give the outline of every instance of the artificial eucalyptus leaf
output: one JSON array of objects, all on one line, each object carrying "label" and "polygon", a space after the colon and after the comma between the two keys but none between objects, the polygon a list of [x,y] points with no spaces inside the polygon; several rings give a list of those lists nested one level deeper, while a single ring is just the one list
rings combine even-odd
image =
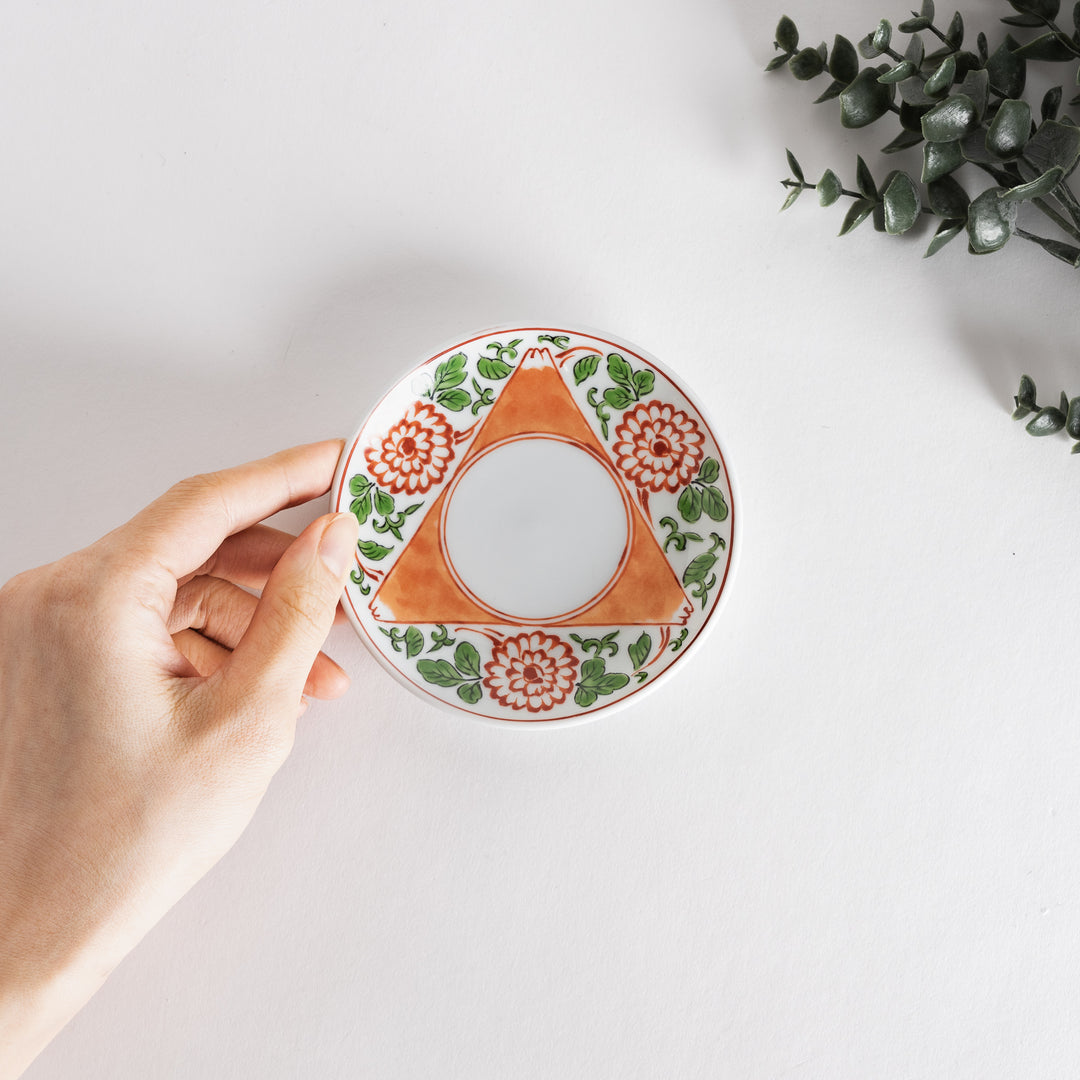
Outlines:
[{"label": "artificial eucalyptus leaf", "polygon": [[924,85],[925,94],[931,98],[936,98],[947,92],[953,84],[956,74],[956,63],[955,56],[949,55],[937,68]]},{"label": "artificial eucalyptus leaf", "polygon": [[801,183],[805,181],[804,173],[800,164],[795,156],[789,148],[786,152],[788,165],[794,179]]},{"label": "artificial eucalyptus leaf", "polygon": [[920,75],[915,75],[901,82],[898,87],[902,101],[907,105],[918,108],[924,111],[936,104],[939,99],[928,95],[925,91],[925,81]]},{"label": "artificial eucalyptus leaf", "polygon": [[820,104],[838,97],[846,85],[846,82],[834,79],[822,94],[814,100],[814,104]]},{"label": "artificial eucalyptus leaf", "polygon": [[1042,197],[1050,193],[1063,180],[1064,172],[1060,167],[1054,167],[1030,182],[1007,189],[1001,193],[1000,199],[1010,201],[1024,201]]},{"label": "artificial eucalyptus leaf", "polygon": [[1042,100],[1041,107],[1041,120],[1056,119],[1062,100],[1062,86],[1056,86],[1047,91]]},{"label": "artificial eucalyptus leaf", "polygon": [[1031,110],[1029,104],[1024,100],[1007,99],[1002,101],[986,135],[986,148],[996,157],[1003,160],[1015,158],[1020,155],[1031,134]]},{"label": "artificial eucalyptus leaf", "polygon": [[904,60],[899,63],[877,78],[880,83],[891,84],[896,84],[912,77],[918,70],[916,66],[908,60]]},{"label": "artificial eucalyptus leaf", "polygon": [[900,235],[910,230],[917,220],[921,211],[921,203],[918,189],[912,179],[905,172],[897,172],[882,195],[885,229],[890,235]]},{"label": "artificial eucalyptus leaf", "polygon": [[864,198],[872,202],[878,200],[878,190],[871,173],[863,158],[860,154],[857,158],[856,176],[858,189]]},{"label": "artificial eucalyptus leaf", "polygon": [[884,52],[888,50],[891,42],[892,33],[892,29],[891,25],[887,19],[882,19],[873,34],[872,38],[872,42],[875,48],[880,52]]},{"label": "artificial eucalyptus leaf", "polygon": [[1074,27],[1077,36],[1080,37],[1080,0],[1074,4],[1072,16]]},{"label": "artificial eucalyptus leaf", "polygon": [[1052,239],[1046,238],[1028,233],[1024,233],[1025,238],[1034,242],[1044,249],[1049,254],[1075,268],[1080,266],[1080,248]]},{"label": "artificial eucalyptus leaf", "polygon": [[1066,417],[1066,431],[1073,439],[1080,439],[1080,397],[1075,397],[1068,401],[1068,405]]},{"label": "artificial eucalyptus leaf", "polygon": [[804,189],[800,186],[795,186],[790,190],[781,207],[781,212],[790,208],[801,194]]},{"label": "artificial eucalyptus leaf", "polygon": [[869,60],[877,58],[881,55],[881,50],[877,49],[873,43],[873,39],[872,35],[868,35],[857,43],[857,51],[863,58]]},{"label": "artificial eucalyptus leaf", "polygon": [[1002,189],[994,187],[983,192],[972,201],[968,209],[967,224],[970,251],[975,254],[987,254],[998,250],[1005,245],[1015,230],[1017,207],[1016,202],[1004,202],[997,196]]},{"label": "artificial eucalyptus leaf", "polygon": [[898,24],[897,29],[902,33],[910,34],[922,31],[927,29],[932,25],[932,20],[922,16],[917,16],[911,19],[906,20]]},{"label": "artificial eucalyptus leaf", "polygon": [[1015,400],[1019,405],[1033,410],[1037,408],[1036,401],[1036,385],[1031,377],[1025,374],[1020,378],[1019,390]]},{"label": "artificial eucalyptus leaf", "polygon": [[960,12],[956,11],[945,33],[945,36],[950,45],[957,49],[962,45],[964,36],[964,23]]},{"label": "artificial eucalyptus leaf", "polygon": [[936,253],[964,230],[966,222],[962,219],[957,220],[945,220],[940,224],[923,257],[928,258]]},{"label": "artificial eucalyptus leaf", "polygon": [[864,68],[855,79],[839,96],[841,109],[841,123],[846,129],[860,128],[872,123],[888,112],[893,100],[894,91],[892,86],[878,82],[879,72],[874,68]]},{"label": "artificial eucalyptus leaf", "polygon": [[1010,6],[1022,14],[1032,14],[1044,21],[1055,19],[1060,9],[1060,0],[1009,0]]},{"label": "artificial eucalyptus leaf", "polygon": [[957,63],[957,80],[961,83],[970,71],[983,69],[985,62],[981,57],[969,51],[960,51],[955,54]]},{"label": "artificial eucalyptus leaf", "polygon": [[798,48],[799,34],[796,25],[790,17],[785,15],[780,18],[776,28],[774,45],[778,48],[793,54]]},{"label": "artificial eucalyptus leaf", "polygon": [[818,49],[814,48],[804,48],[791,57],[788,66],[793,76],[800,81],[807,81],[821,74],[826,66]]},{"label": "artificial eucalyptus leaf", "polygon": [[1068,43],[1068,39],[1063,39],[1057,34],[1050,32],[1022,45],[1016,51],[1016,55],[1022,58],[1054,62],[1062,62],[1075,59],[1080,53],[1080,48]]},{"label": "artificial eucalyptus leaf", "polygon": [[1026,61],[1014,52],[1019,44],[1010,35],[987,60],[985,66],[990,85],[997,94],[1004,98],[1019,99],[1022,95],[1026,81]]},{"label": "artificial eucalyptus leaf", "polygon": [[889,154],[898,152],[909,148],[923,142],[923,138],[920,132],[916,131],[903,130],[892,141],[882,148],[882,153]]},{"label": "artificial eucalyptus leaf", "polygon": [[1065,392],[1063,390],[1060,395],[1059,406],[1062,412],[1067,414],[1069,409],[1069,400]]},{"label": "artificial eucalyptus leaf", "polygon": [[874,211],[875,203],[863,197],[852,202],[846,214],[838,235],[843,236],[850,232],[863,222]]},{"label": "artificial eucalyptus leaf", "polygon": [[963,94],[953,94],[926,113],[922,119],[922,132],[928,142],[947,142],[959,139],[979,125],[975,105],[971,98]]},{"label": "artificial eucalyptus leaf", "polygon": [[781,53],[771,59],[764,69],[767,73],[773,71],[785,65],[790,59],[792,54],[788,53]]},{"label": "artificial eucalyptus leaf", "polygon": [[835,172],[827,168],[816,186],[821,206],[830,206],[840,198],[843,192],[841,181]]},{"label": "artificial eucalyptus leaf", "polygon": [[829,60],[828,69],[833,78],[845,84],[849,83],[857,77],[860,65],[858,55],[854,45],[845,37],[836,34]]},{"label": "artificial eucalyptus leaf", "polygon": [[1066,177],[1070,174],[1080,158],[1080,130],[1075,125],[1055,120],[1047,120],[1042,123],[1025,147],[1025,159],[1042,174],[1054,167],[1062,168]]},{"label": "artificial eucalyptus leaf", "polygon": [[912,64],[917,71],[922,64],[925,56],[924,46],[921,38],[915,33],[910,39],[904,54],[904,59]]},{"label": "artificial eucalyptus leaf", "polygon": [[958,92],[964,94],[971,99],[975,106],[977,118],[981,122],[985,115],[988,106],[989,92],[989,76],[985,69],[978,69],[966,72],[958,88]]},{"label": "artificial eucalyptus leaf", "polygon": [[[921,123],[922,118],[935,103],[929,102],[925,105],[916,105],[903,100],[899,108],[899,118],[901,126],[905,131],[918,133],[920,142],[922,138]],[[908,80],[915,82],[919,80]]]},{"label": "artificial eucalyptus leaf", "polygon": [[923,166],[921,176],[923,182],[929,184],[949,174],[961,166],[965,160],[959,141],[925,142],[923,149]]},{"label": "artificial eucalyptus leaf", "polygon": [[1011,415],[1012,420],[1016,420],[1021,419],[1029,415],[1032,410],[1021,406],[1017,406]]},{"label": "artificial eucalyptus leaf", "polygon": [[974,130],[960,140],[960,147],[966,161],[983,166],[997,167],[1001,162],[986,148],[985,130],[980,127]]},{"label": "artificial eucalyptus leaf", "polygon": [[965,219],[970,201],[969,195],[953,175],[945,175],[927,184],[928,202],[934,213],[944,219]]},{"label": "artificial eucalyptus leaf", "polygon": [[1039,410],[1035,417],[1030,420],[1026,426],[1026,431],[1033,436],[1045,436],[1053,434],[1063,429],[1066,422],[1066,416],[1057,407],[1049,406]]},{"label": "artificial eucalyptus leaf", "polygon": [[1025,28],[1033,28],[1045,26],[1044,21],[1033,15],[1016,15],[1001,18],[1001,22],[1007,25]]},{"label": "artificial eucalyptus leaf", "polygon": [[934,0],[923,0],[919,12],[920,17],[925,18],[932,22],[935,16],[935,7]]},{"label": "artificial eucalyptus leaf", "polygon": [[988,39],[985,34],[981,32],[977,35],[976,46],[980,60],[984,65],[989,57]]}]

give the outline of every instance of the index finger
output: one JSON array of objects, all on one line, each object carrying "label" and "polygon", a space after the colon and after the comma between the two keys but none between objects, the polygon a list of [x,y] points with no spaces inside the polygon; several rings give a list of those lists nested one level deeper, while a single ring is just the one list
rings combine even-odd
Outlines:
[{"label": "index finger", "polygon": [[254,462],[184,479],[136,515],[113,535],[132,551],[152,560],[177,580],[201,567],[213,554],[225,538],[260,521],[281,509],[299,505],[325,493],[330,487],[344,441],[332,440],[290,448]]}]

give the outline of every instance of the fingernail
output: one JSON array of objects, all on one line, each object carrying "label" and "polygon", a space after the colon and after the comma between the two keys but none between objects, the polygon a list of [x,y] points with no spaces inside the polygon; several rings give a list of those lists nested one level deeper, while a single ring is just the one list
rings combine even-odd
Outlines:
[{"label": "fingernail", "polygon": [[318,552],[327,568],[337,577],[343,578],[352,564],[359,533],[359,525],[354,515],[346,513],[338,513],[324,529],[319,543]]}]

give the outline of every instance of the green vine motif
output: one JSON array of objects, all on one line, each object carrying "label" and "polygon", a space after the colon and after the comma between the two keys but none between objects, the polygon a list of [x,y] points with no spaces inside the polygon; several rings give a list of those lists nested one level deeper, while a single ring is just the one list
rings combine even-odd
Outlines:
[{"label": "green vine motif", "polygon": [[[655,380],[653,372],[647,369],[634,370],[621,354],[612,353],[607,356],[606,372],[614,384],[603,391],[602,400],[597,400],[598,388],[592,387],[587,394],[587,401],[593,407],[600,422],[604,438],[608,439],[608,423],[611,418],[606,406],[620,412],[626,409],[633,403],[653,391]],[[575,384],[579,386],[598,372],[601,357],[597,354],[591,354],[577,360],[573,369]]]},{"label": "green vine motif", "polygon": [[406,657],[411,658],[419,654],[423,651],[425,640],[423,633],[415,626],[410,625],[404,632],[398,627],[394,627],[388,630],[380,627],[380,631],[390,639],[391,645],[395,652],[405,652]]},{"label": "green vine motif", "polygon": [[728,516],[729,510],[722,491],[713,485],[719,476],[720,466],[717,459],[709,457],[704,460],[697,476],[682,490],[677,503],[678,512],[689,523],[697,522],[701,517],[703,512],[715,522],[724,522]]},{"label": "green vine motif", "polygon": [[677,652],[680,650],[689,634],[689,629],[684,627],[681,631],[677,639],[670,644],[670,652]]},{"label": "green vine motif", "polygon": [[475,704],[481,700],[482,696],[480,657],[475,647],[467,642],[460,642],[454,652],[454,664],[444,659],[435,660],[423,659],[417,662],[417,669],[422,678],[428,683],[445,688],[456,687],[457,696],[467,704]]},{"label": "green vine motif", "polygon": [[[512,370],[510,362],[516,360],[518,353],[517,346],[521,345],[522,339],[515,339],[504,345],[497,341],[489,342],[484,349],[492,353],[491,357],[481,357],[478,363],[478,369],[485,378],[501,379],[505,377]],[[487,374],[488,370],[502,373],[498,374]]]},{"label": "green vine motif", "polygon": [[494,390],[490,387],[482,388],[475,378],[472,378],[472,385],[476,394],[476,399],[472,406],[471,410],[472,416],[477,416],[483,408],[491,406],[494,402]]},{"label": "green vine motif", "polygon": [[431,640],[432,644],[428,651],[429,653],[437,651],[442,648],[451,646],[455,643],[456,639],[449,636],[447,629],[444,624],[437,624],[436,630],[432,632]]},{"label": "green vine motif", "polygon": [[606,673],[606,661],[598,655],[594,658],[584,661],[581,667],[581,677],[576,686],[574,701],[580,708],[586,708],[593,704],[599,696],[609,696],[629,684],[631,676],[621,673]]},{"label": "green vine motif", "polygon": [[633,674],[637,679],[639,684],[643,683],[648,677],[649,673],[643,669],[652,651],[652,639],[648,633],[643,632],[635,642],[628,646],[628,653],[634,668]]},{"label": "green vine motif", "polygon": [[564,351],[568,348],[570,339],[568,336],[543,334],[538,336],[538,344],[549,343],[558,350]]},{"label": "green vine motif", "polygon": [[353,583],[358,586],[361,593],[365,596],[370,595],[371,591],[371,586],[365,583],[366,575],[362,567],[353,570],[350,574],[350,578]]},{"label": "green vine motif", "polygon": [[[361,526],[365,525],[370,518],[374,532],[381,534],[389,533],[398,540],[402,539],[402,528],[407,518],[422,507],[423,502],[410,505],[397,512],[394,497],[376,486],[371,480],[362,474],[358,474],[350,479],[349,485],[350,493],[355,496],[350,506],[350,510],[356,517]],[[383,557],[390,549],[381,556],[367,556],[375,558]]]},{"label": "green vine motif", "polygon": [[1036,401],[1036,386],[1030,376],[1025,375],[1021,377],[1018,394],[1014,398],[1016,407],[1012,415],[1014,419],[1022,419],[1034,411],[1035,415],[1025,426],[1028,433],[1034,436],[1045,436],[1054,434],[1064,429],[1074,442],[1070,453],[1080,454],[1080,396],[1069,399],[1063,390],[1058,406],[1039,406]]},{"label": "green vine motif", "polygon": [[619,652],[619,647],[615,640],[619,633],[617,629],[601,638],[582,639],[579,635],[569,634],[570,638],[586,653],[592,652],[597,659],[607,652],[612,658]]},{"label": "green vine motif", "polygon": [[726,548],[726,543],[717,533],[710,533],[712,543],[708,551],[700,554],[693,559],[683,573],[682,582],[683,586],[693,586],[691,595],[700,600],[702,611],[707,605],[709,592],[717,583],[716,575],[711,572],[719,557],[715,553],[718,548],[722,549]]},{"label": "green vine motif", "polygon": [[684,551],[688,542],[703,542],[704,538],[696,532],[689,532],[683,533],[679,531],[678,521],[669,516],[660,519],[659,525],[671,530],[664,541],[663,549],[666,554],[670,545],[674,544],[677,551]]}]

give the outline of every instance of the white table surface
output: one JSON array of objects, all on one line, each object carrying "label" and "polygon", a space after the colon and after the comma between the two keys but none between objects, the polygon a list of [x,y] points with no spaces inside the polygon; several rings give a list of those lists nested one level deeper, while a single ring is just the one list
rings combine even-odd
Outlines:
[{"label": "white table surface", "polygon": [[[960,242],[924,263],[926,235],[888,240],[869,227],[838,240],[842,208],[819,209],[812,194],[779,216],[787,145],[814,176],[831,164],[850,186],[857,152],[874,162],[893,127],[844,134],[813,86],[762,72],[783,9],[812,41],[864,34],[885,11],[849,0],[785,0],[786,8],[711,0],[484,0],[148,3],[16,4],[4,18],[0,258],[0,579],[93,540],[178,478],[320,437],[349,434],[383,388],[431,347],[490,324],[524,319],[599,327],[638,342],[683,376],[715,418],[740,487],[744,550],[718,625],[682,672],[639,704],[585,726],[545,731],[487,727],[438,711],[392,682],[344,627],[329,642],[355,682],[347,698],[306,715],[294,750],[240,844],[145,940],[27,1074],[30,1080],[201,1078],[909,1078],[1075,1077],[1080,1069],[1080,735],[1076,684],[1080,464],[1063,437],[1034,441],[1008,419],[1017,376],[1029,370],[1046,398],[1080,392],[1075,275],[1019,240],[995,257],[971,259]],[[997,34],[998,5],[967,5],[969,28]],[[296,528],[322,508],[287,514]]]}]

